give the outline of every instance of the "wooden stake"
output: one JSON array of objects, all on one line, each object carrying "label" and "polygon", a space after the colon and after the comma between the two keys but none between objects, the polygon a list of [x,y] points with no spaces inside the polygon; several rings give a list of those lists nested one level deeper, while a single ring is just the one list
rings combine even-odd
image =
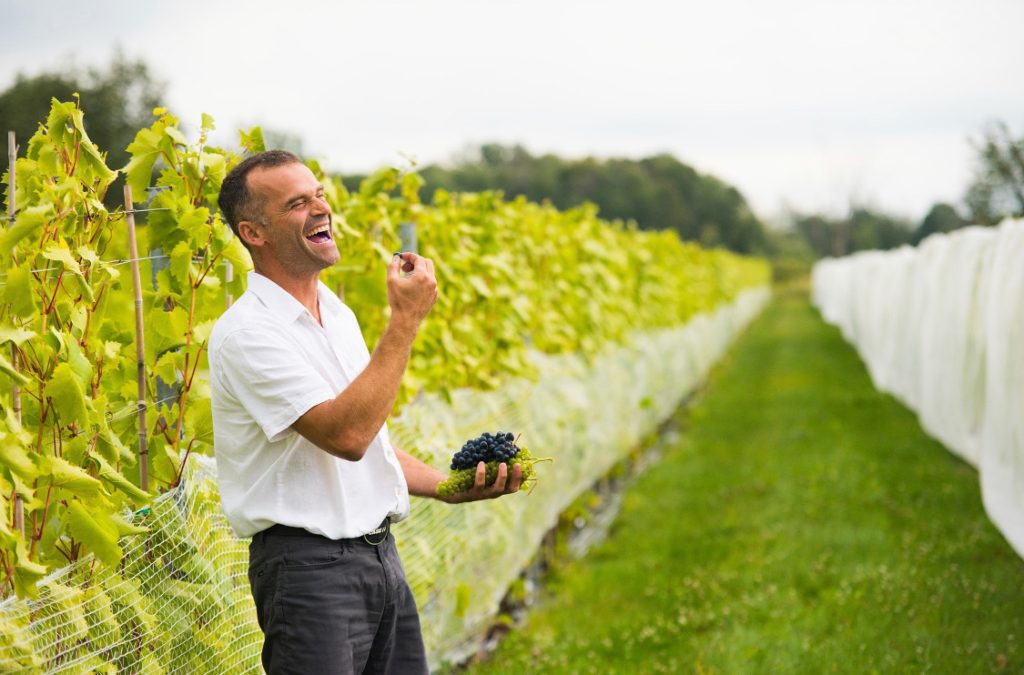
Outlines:
[{"label": "wooden stake", "polygon": [[142,293],[139,260],[136,238],[136,230],[131,186],[124,185],[124,202],[128,231],[129,253],[131,260],[131,265],[134,294],[137,365],[138,398],[137,402],[139,435],[140,489],[149,492],[146,410],[146,376]]},{"label": "wooden stake", "polygon": [[[16,164],[17,154],[16,135],[14,131],[8,131],[8,138],[9,178],[8,183],[8,228],[12,227],[16,218]],[[15,491],[13,502],[13,526],[23,537],[24,533],[24,509],[22,499]],[[12,388],[12,407],[19,425],[21,421],[21,400],[19,387],[16,383]],[[12,344],[12,364],[15,371],[19,369],[19,361],[17,347]]]}]

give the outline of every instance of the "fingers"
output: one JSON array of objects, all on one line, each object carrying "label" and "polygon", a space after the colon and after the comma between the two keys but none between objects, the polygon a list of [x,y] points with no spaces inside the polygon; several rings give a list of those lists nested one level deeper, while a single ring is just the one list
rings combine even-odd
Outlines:
[{"label": "fingers", "polygon": [[427,258],[411,252],[405,252],[398,254],[402,262],[402,272],[411,273],[414,275],[419,272],[426,272],[432,279],[434,276],[434,266],[433,261]]},{"label": "fingers", "polygon": [[513,468],[512,473],[512,477],[508,487],[507,492],[514,493],[520,489],[522,481],[522,468],[520,464],[516,463]]},{"label": "fingers", "polygon": [[485,487],[486,468],[486,464],[482,461],[477,464],[474,486],[477,490],[481,490]]},{"label": "fingers", "polygon": [[399,254],[395,254],[389,263],[387,269],[387,276],[388,282],[392,282],[400,278],[399,270],[402,263],[402,260]]},{"label": "fingers", "polygon": [[507,479],[507,465],[504,463],[500,463],[498,467],[496,479],[492,487],[492,491],[495,495],[504,493]]}]

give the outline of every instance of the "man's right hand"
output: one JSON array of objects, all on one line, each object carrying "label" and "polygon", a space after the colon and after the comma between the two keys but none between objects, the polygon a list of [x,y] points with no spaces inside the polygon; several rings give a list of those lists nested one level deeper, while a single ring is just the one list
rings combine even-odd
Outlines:
[{"label": "man's right hand", "polygon": [[[388,301],[392,311],[392,320],[408,322],[411,327],[416,328],[429,312],[438,296],[438,289],[434,271],[433,262],[429,259],[410,252],[394,255],[388,267],[387,278]],[[411,271],[407,276],[403,276],[403,265],[407,270],[411,265]]]}]

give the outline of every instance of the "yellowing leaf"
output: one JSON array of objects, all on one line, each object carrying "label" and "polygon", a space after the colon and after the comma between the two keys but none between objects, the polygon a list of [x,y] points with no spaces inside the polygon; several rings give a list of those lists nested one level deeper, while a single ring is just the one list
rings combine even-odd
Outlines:
[{"label": "yellowing leaf", "polygon": [[16,594],[22,598],[27,597],[34,598],[38,596],[37,582],[48,572],[47,568],[31,559],[24,541],[19,538],[15,548],[14,584]]},{"label": "yellowing leaf", "polygon": [[44,477],[48,476],[52,485],[86,498],[95,497],[101,495],[102,483],[82,469],[69,463],[61,457],[46,455],[38,459],[40,475]]},{"label": "yellowing leaf", "polygon": [[131,523],[126,520],[119,514],[111,514],[110,519],[116,527],[120,536],[137,535],[149,533],[149,528]]},{"label": "yellowing leaf", "polygon": [[65,520],[68,530],[73,537],[81,542],[96,555],[99,560],[112,567],[116,566],[120,561],[123,554],[121,548],[117,545],[118,533],[117,528],[108,515],[97,512],[91,514],[79,500],[70,500],[65,515]]},{"label": "yellowing leaf", "polygon": [[43,250],[42,255],[48,259],[62,264],[66,270],[80,276],[82,273],[81,268],[68,249],[60,246],[50,246]]}]

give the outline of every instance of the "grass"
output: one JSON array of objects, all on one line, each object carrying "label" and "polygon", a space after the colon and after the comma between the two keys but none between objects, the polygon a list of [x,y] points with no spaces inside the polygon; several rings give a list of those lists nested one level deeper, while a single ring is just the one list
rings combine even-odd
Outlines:
[{"label": "grass", "polygon": [[923,433],[913,413],[874,389],[858,356],[810,307],[803,292],[789,291],[778,296],[711,376],[698,401],[677,414],[685,430],[679,443],[632,485],[609,538],[586,558],[560,567],[524,626],[507,636],[491,659],[470,669],[471,673],[779,673],[957,673],[1024,672],[1024,564],[983,514],[976,471]]}]

